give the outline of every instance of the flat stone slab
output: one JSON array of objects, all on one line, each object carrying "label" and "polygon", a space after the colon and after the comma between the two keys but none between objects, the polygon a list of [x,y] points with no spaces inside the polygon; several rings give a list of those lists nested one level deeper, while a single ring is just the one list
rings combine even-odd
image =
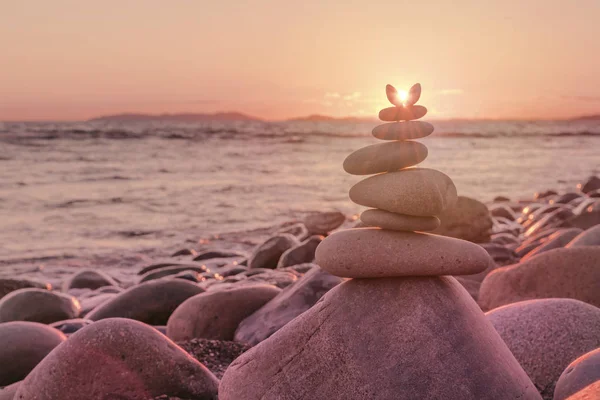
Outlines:
[{"label": "flat stone slab", "polygon": [[448,176],[436,170],[423,168],[411,168],[405,170],[381,174],[369,177],[355,184],[349,191],[349,197],[354,203],[395,213],[417,216],[435,216],[441,214],[444,209],[453,205],[457,200],[457,193],[455,185]]},{"label": "flat stone slab", "polygon": [[395,142],[380,143],[364,147],[355,151],[348,156],[343,163],[343,167],[346,172],[356,175],[367,175],[395,171],[416,165],[425,160],[428,154],[427,147],[419,142],[405,141],[393,141]]},{"label": "flat stone slab", "polygon": [[486,251],[480,246],[463,240],[424,233],[393,231],[376,228],[359,228],[345,230],[334,233],[322,241],[316,252],[316,262],[324,270],[336,276],[354,278],[365,278],[448,275],[469,275],[484,271],[493,261]]},{"label": "flat stone slab", "polygon": [[361,221],[366,225],[390,230],[403,231],[431,231],[440,226],[440,221],[436,216],[426,217],[420,217],[394,213],[377,209],[371,209],[363,212],[360,217]]},{"label": "flat stone slab", "polygon": [[372,135],[377,138],[383,140],[407,140],[421,138],[429,136],[434,130],[434,126],[428,122],[420,121],[404,121],[402,122],[396,122],[383,124],[376,127],[372,130]]},{"label": "flat stone slab", "polygon": [[383,109],[379,112],[379,119],[383,121],[390,121],[413,120],[421,118],[427,114],[427,110],[424,106],[414,105],[416,106],[394,107],[390,107]]}]

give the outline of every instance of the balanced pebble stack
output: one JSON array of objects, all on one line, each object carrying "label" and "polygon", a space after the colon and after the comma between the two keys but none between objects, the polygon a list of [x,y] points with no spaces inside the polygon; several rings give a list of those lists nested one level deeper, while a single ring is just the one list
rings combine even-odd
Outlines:
[{"label": "balanced pebble stack", "polygon": [[410,89],[405,105],[401,103],[394,88],[388,84],[387,95],[394,106],[380,111],[380,119],[391,122],[374,128],[373,136],[388,141],[358,150],[345,159],[344,169],[353,175],[377,174],[356,184],[350,191],[351,201],[372,208],[361,215],[361,220],[372,227],[338,231],[324,239],[317,248],[316,261],[323,270],[337,276],[350,279],[332,289],[311,308],[290,322],[269,338],[242,355],[229,366],[220,384],[218,397],[222,400],[247,399],[357,399],[445,399],[449,400],[490,399],[541,399],[538,391],[474,300],[452,275],[476,274],[488,268],[492,260],[483,248],[470,242],[422,232],[435,229],[440,223],[436,216],[457,201],[457,191],[451,179],[439,171],[412,167],[425,159],[428,150],[422,144],[408,140],[427,136],[433,132],[433,125],[415,120],[426,115],[426,108],[416,105],[421,89],[418,84]]}]

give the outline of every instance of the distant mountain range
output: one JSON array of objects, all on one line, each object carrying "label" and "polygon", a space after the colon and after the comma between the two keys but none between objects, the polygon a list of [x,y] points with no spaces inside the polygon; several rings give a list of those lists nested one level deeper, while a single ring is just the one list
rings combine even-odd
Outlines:
[{"label": "distant mountain range", "polygon": [[[122,122],[145,121],[193,122],[226,121],[248,121],[263,122],[266,120],[238,112],[218,112],[216,113],[189,113],[167,114],[152,114],[130,113],[102,116],[88,120],[91,121],[109,121]],[[378,120],[374,117],[335,117],[315,114],[309,116],[293,118],[285,120],[287,122],[344,122],[349,123],[372,122]],[[565,119],[573,121],[600,121],[600,114],[595,115],[581,116]]]},{"label": "distant mountain range", "polygon": [[[217,113],[189,113],[167,114],[152,114],[130,113],[102,116],[91,119],[88,121],[107,121],[122,122],[145,121],[193,122],[222,121],[253,121],[260,122],[265,120],[237,112],[219,112]],[[372,122],[376,118],[344,117],[340,118],[322,115],[310,115],[305,117],[292,118],[285,121],[294,122],[298,121],[321,122]]]}]

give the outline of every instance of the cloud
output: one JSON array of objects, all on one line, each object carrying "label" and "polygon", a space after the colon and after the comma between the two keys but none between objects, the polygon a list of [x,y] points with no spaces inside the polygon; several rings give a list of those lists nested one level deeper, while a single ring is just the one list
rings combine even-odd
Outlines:
[{"label": "cloud", "polygon": [[438,93],[442,95],[458,95],[463,94],[463,90],[461,89],[442,89],[444,90],[439,90]]}]

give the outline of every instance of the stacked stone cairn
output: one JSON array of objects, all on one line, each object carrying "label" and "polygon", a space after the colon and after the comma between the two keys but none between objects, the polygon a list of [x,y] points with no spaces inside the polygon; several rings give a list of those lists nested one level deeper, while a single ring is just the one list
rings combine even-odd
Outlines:
[{"label": "stacked stone cairn", "polygon": [[468,275],[484,271],[492,261],[485,250],[471,242],[422,232],[435,229],[440,224],[436,216],[456,201],[457,191],[451,179],[437,170],[411,167],[426,159],[427,147],[411,140],[432,134],[433,125],[415,120],[426,115],[426,109],[416,104],[422,88],[417,84],[410,89],[405,103],[401,102],[395,89],[388,84],[387,95],[394,106],[380,111],[380,119],[391,122],[375,127],[372,135],[387,142],[358,149],[345,160],[344,170],[357,175],[377,174],[361,181],[350,189],[350,199],[357,203],[372,208],[361,215],[361,221],[372,227],[342,230],[329,236],[317,247],[316,260],[321,268],[334,275],[350,279],[331,290],[313,307],[290,322],[272,336],[241,356],[229,366],[220,384],[219,395],[220,400],[331,399],[443,399],[447,400],[492,399],[542,399],[534,385],[473,299],[452,275]]}]

